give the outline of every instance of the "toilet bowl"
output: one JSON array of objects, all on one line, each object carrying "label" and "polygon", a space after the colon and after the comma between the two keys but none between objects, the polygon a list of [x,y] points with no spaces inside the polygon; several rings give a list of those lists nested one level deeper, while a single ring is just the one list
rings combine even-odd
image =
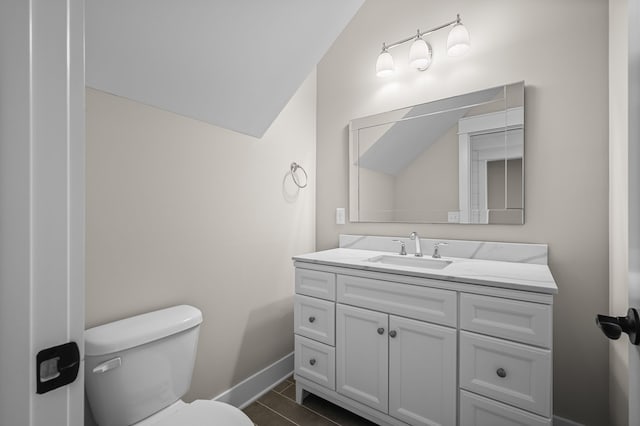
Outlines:
[{"label": "toilet bowl", "polygon": [[253,426],[253,423],[246,415],[236,408],[228,404],[220,402],[205,400],[197,400],[189,404],[179,401],[155,414],[135,424],[135,426],[241,426]]},{"label": "toilet bowl", "polygon": [[207,400],[197,400],[191,403],[185,403],[180,399],[189,389],[193,370],[202,315],[196,307],[181,305],[140,315],[85,330],[85,388],[88,402],[97,424],[103,426],[252,426],[253,422],[240,410],[228,404]]}]

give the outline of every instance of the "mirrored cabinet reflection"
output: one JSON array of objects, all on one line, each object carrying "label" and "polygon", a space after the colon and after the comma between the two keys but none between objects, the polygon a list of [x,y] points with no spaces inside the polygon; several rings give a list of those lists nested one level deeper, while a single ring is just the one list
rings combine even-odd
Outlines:
[{"label": "mirrored cabinet reflection", "polygon": [[350,124],[350,221],[355,222],[460,223],[471,224],[524,224],[524,82],[519,82],[352,120]]}]

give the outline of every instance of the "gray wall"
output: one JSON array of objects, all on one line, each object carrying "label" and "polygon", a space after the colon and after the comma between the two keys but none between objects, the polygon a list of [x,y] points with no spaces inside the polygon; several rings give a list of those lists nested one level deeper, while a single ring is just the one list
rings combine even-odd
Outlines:
[{"label": "gray wall", "polygon": [[[87,229],[86,323],[88,327],[167,306],[185,303],[195,305],[203,311],[204,318],[191,390],[186,399],[211,398],[293,351],[293,272],[291,255],[314,250],[315,201],[316,77],[314,72],[307,79],[264,136],[256,139],[95,90],[87,90]],[[310,184],[296,196],[291,181],[286,175],[293,160],[306,168]]]},{"label": "gray wall", "polygon": [[369,220],[382,221],[394,220],[393,214],[395,208],[394,197],[394,192],[396,177],[388,174],[365,168],[359,168],[358,175],[361,190],[360,205],[361,214]]},{"label": "gray wall", "polygon": [[[554,413],[590,425],[608,424],[608,344],[594,324],[594,314],[608,311],[608,3],[600,0],[486,0],[428,0],[368,0],[318,66],[317,167],[317,249],[336,247],[339,233],[386,235],[407,235],[414,230],[424,237],[540,243],[549,243],[550,267],[559,287],[554,309]],[[348,122],[354,118],[520,80],[526,82],[525,224],[521,226],[474,225],[334,224],[335,208],[348,206]],[[399,71],[395,77],[380,79],[375,76],[375,61],[383,41],[392,42],[411,35],[417,28],[426,29],[453,19],[459,12],[471,34],[472,50],[465,56],[451,59],[445,52],[446,30],[429,39],[435,51],[433,67],[422,73],[407,68],[408,46],[392,50]]]}]

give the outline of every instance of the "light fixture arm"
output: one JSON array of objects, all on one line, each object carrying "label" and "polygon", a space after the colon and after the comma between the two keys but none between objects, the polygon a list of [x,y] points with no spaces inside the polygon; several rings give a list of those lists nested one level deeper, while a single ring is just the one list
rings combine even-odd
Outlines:
[{"label": "light fixture arm", "polygon": [[417,33],[418,34],[389,44],[383,42],[383,51],[388,51],[388,50],[401,45],[410,41],[415,40],[424,36],[431,34],[435,32],[452,26],[461,23],[461,19],[459,14],[457,14],[457,18],[454,20],[433,28],[422,32],[418,28]]}]

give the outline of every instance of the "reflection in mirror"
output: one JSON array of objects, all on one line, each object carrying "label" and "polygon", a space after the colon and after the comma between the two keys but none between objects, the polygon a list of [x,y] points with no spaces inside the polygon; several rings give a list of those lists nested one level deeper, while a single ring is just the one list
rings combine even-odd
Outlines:
[{"label": "reflection in mirror", "polygon": [[485,224],[523,224],[524,83],[520,82],[357,119],[350,122],[350,220],[354,222],[462,223]]}]

